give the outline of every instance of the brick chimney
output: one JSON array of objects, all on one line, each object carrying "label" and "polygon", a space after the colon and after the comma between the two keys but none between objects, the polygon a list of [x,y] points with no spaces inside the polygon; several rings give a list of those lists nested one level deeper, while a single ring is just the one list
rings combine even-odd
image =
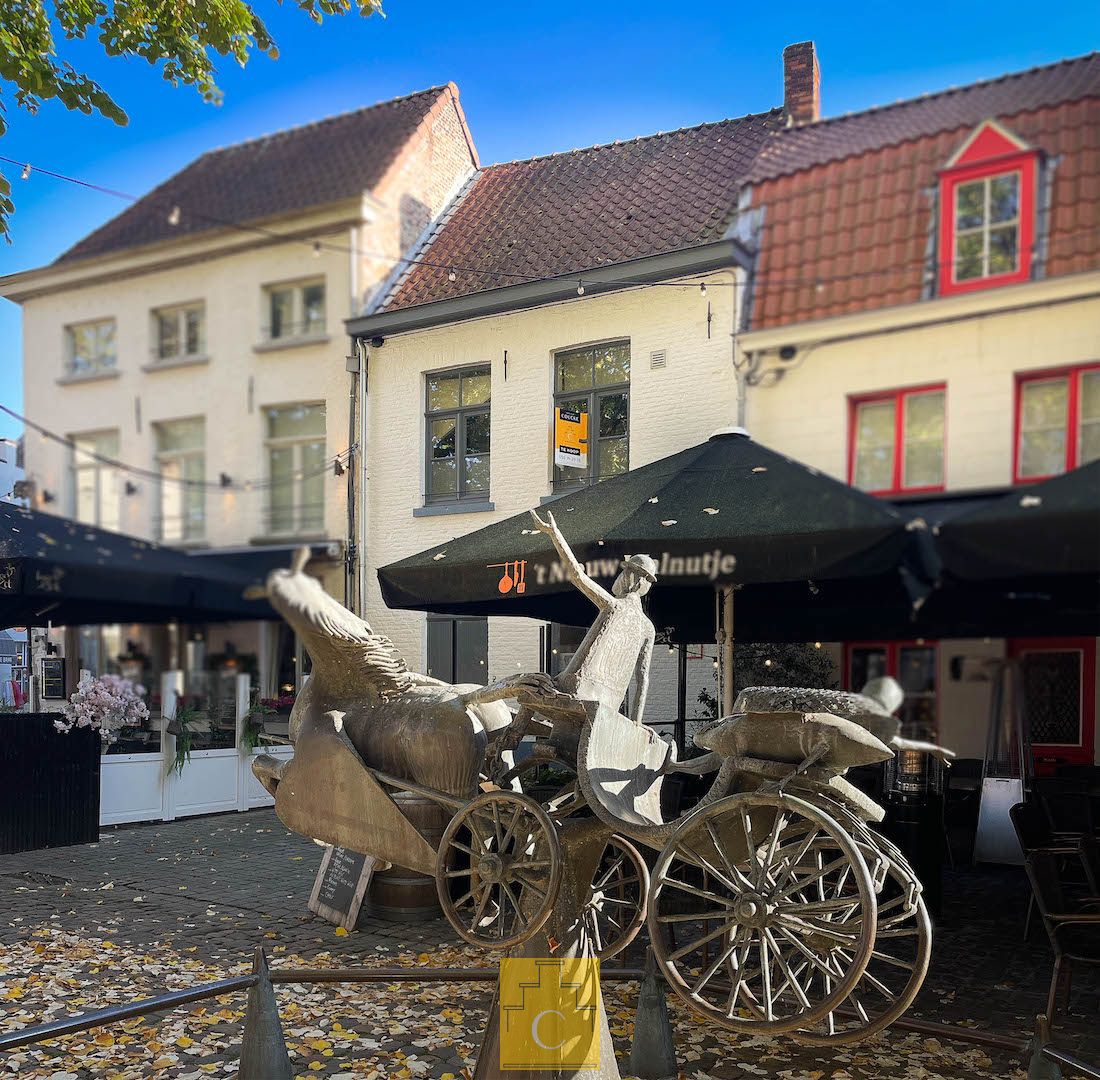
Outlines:
[{"label": "brick chimney", "polygon": [[789,125],[794,126],[814,122],[820,118],[820,73],[814,44],[811,40],[787,46],[783,52],[784,76],[784,110]]}]

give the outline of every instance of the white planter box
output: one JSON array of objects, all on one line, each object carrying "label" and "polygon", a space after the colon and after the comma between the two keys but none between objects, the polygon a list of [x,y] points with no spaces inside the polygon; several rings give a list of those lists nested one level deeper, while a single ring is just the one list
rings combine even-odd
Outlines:
[{"label": "white planter box", "polygon": [[238,793],[240,756],[235,748],[192,751],[189,761],[183,765],[182,774],[173,774],[169,779],[172,789],[172,812],[175,817],[191,816],[238,809]]},{"label": "white planter box", "polygon": [[165,766],[162,754],[158,751],[151,753],[105,755],[101,761],[101,784],[100,825],[108,825],[161,819],[162,815]]}]

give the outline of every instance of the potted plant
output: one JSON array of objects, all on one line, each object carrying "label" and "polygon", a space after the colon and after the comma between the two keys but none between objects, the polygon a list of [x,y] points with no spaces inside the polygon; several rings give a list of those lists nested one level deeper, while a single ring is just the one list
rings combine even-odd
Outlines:
[{"label": "potted plant", "polygon": [[194,733],[192,726],[201,716],[200,709],[181,704],[177,709],[175,716],[166,724],[165,731],[175,737],[175,755],[168,769],[168,776],[174,772],[178,775],[182,775],[183,767],[189,762],[194,740]]},{"label": "potted plant", "polygon": [[264,731],[264,717],[276,715],[276,709],[269,704],[271,699],[258,699],[253,701],[244,719],[244,724],[241,737],[242,746],[250,752],[256,749],[260,744],[260,738]]},{"label": "potted plant", "polygon": [[99,732],[103,753],[118,737],[118,733],[122,728],[139,726],[148,719],[149,711],[143,699],[146,693],[146,688],[118,675],[109,674],[96,677],[86,675],[63,708],[60,718],[54,721],[54,726],[58,732],[69,733],[75,728],[91,728]]}]

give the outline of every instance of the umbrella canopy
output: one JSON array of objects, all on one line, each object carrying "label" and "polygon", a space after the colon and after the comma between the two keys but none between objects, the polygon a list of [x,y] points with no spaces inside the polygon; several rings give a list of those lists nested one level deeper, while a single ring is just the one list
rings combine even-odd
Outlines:
[{"label": "umbrella canopy", "polygon": [[0,502],[0,627],[45,625],[47,621],[62,625],[91,625],[116,622],[219,621],[278,618],[266,601],[246,600],[242,591],[253,582],[252,576],[208,558],[201,559],[146,541]]},{"label": "umbrella canopy", "polygon": [[985,580],[1043,576],[1100,575],[1100,460],[1040,483],[1012,491],[1002,497],[944,522],[936,529],[945,571],[961,580]]},{"label": "umbrella canopy", "polygon": [[[715,589],[732,584],[737,590],[736,636],[739,641],[838,640],[852,632],[905,634],[908,621],[936,578],[937,564],[928,531],[887,504],[755,442],[737,428],[674,455],[556,499],[547,507],[590,576],[608,583],[626,555],[644,553],[656,558],[659,576],[649,600],[650,618],[674,640],[702,642],[715,639]],[[533,528],[529,514],[521,514],[379,569],[383,597],[389,606],[455,614],[520,615],[581,625],[591,622],[592,605],[568,582],[548,539]]]},{"label": "umbrella canopy", "polygon": [[921,610],[920,621],[926,636],[946,636],[942,628],[950,628],[951,636],[1088,636],[1100,634],[1100,462],[1095,462],[1046,481],[1012,491],[936,525],[935,532],[944,567],[942,585]]}]

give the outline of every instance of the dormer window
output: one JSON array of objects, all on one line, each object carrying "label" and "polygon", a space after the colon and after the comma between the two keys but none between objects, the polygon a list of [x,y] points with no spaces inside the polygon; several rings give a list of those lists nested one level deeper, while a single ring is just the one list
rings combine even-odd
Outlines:
[{"label": "dormer window", "polygon": [[941,200],[939,292],[944,296],[998,285],[1018,283],[1030,279],[1035,226],[1036,181],[1039,154],[994,121],[988,121],[973,132],[941,173]]}]

